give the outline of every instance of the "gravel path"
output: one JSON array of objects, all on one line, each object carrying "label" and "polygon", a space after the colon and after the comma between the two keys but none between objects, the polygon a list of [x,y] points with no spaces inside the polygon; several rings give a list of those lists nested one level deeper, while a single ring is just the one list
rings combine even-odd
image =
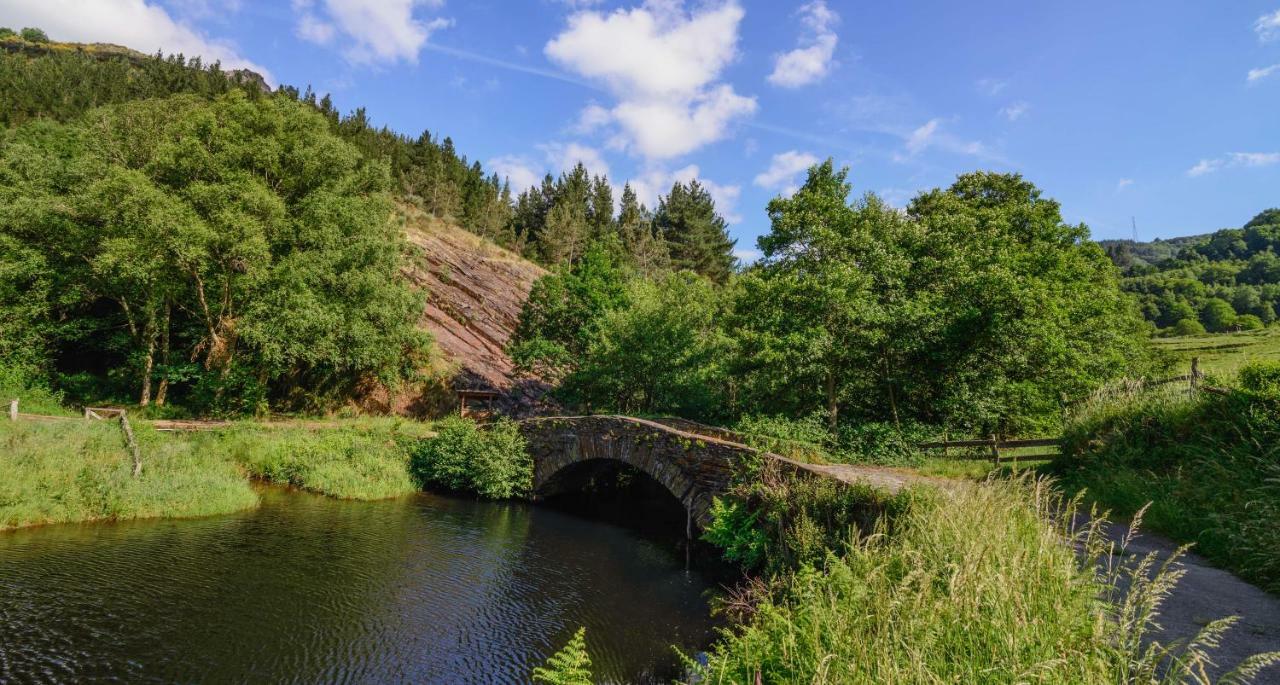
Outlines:
[{"label": "gravel path", "polygon": [[[1162,608],[1160,620],[1164,630],[1153,637],[1163,643],[1192,637],[1209,622],[1227,616],[1239,616],[1240,620],[1224,635],[1221,646],[1211,653],[1218,665],[1210,674],[1217,676],[1233,668],[1249,656],[1262,652],[1280,650],[1280,599],[1242,580],[1229,572],[1212,566],[1200,556],[1190,553],[1183,556],[1179,563],[1186,572]],[[1129,556],[1140,556],[1155,551],[1163,561],[1178,548],[1178,544],[1159,536],[1143,533],[1130,543],[1128,551]],[[1255,681],[1255,685],[1280,685],[1280,663],[1265,669]],[[1108,537],[1118,542],[1126,532],[1125,525],[1112,525],[1107,528]]]}]

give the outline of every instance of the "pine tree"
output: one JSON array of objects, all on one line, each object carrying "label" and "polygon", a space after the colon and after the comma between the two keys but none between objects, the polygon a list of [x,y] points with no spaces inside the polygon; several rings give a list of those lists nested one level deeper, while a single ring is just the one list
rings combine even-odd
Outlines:
[{"label": "pine tree", "polygon": [[696,179],[686,185],[676,182],[667,196],[659,199],[659,206],[654,218],[654,224],[658,233],[664,240],[670,253],[673,268],[690,270],[705,276],[718,283],[725,283],[733,271],[737,259],[732,254],[735,241],[729,238],[725,220],[717,214],[712,196]]},{"label": "pine tree", "polygon": [[593,238],[601,238],[615,233],[613,197],[611,188],[606,176],[597,176],[593,179],[590,199],[590,221]]},{"label": "pine tree", "polygon": [[635,192],[629,184],[624,185],[617,225],[622,244],[633,265],[644,274],[652,274],[670,267],[670,258],[664,241],[654,233],[653,221],[649,211],[639,202]]},{"label": "pine tree", "polygon": [[531,679],[536,683],[543,683],[547,685],[591,685],[591,662],[585,646],[585,628],[579,628],[566,646],[548,659],[544,666],[534,668]]}]

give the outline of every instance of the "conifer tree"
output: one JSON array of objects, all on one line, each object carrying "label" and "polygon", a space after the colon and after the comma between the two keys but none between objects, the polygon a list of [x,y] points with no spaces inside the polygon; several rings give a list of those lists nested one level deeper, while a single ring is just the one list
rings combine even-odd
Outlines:
[{"label": "conifer tree", "polygon": [[732,254],[735,241],[729,238],[725,221],[716,211],[713,199],[708,191],[696,179],[685,185],[677,181],[667,196],[659,199],[659,206],[654,218],[655,229],[667,244],[673,268],[690,270],[708,277],[718,283],[725,283],[733,271],[737,260]]}]

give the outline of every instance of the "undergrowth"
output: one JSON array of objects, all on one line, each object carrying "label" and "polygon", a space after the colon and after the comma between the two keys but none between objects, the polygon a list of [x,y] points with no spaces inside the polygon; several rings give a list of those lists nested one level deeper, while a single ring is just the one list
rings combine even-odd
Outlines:
[{"label": "undergrowth", "polygon": [[[747,617],[735,627],[725,629],[703,665],[688,662],[698,683],[1208,683],[1203,671],[1219,638],[1230,627],[1231,619],[1212,622],[1189,644],[1168,646],[1143,641],[1154,628],[1159,607],[1182,573],[1152,556],[1127,557],[1103,536],[1101,516],[1081,529],[1073,528],[1075,501],[1064,502],[1046,482],[1022,478],[968,486],[949,493],[922,490],[906,493],[869,530],[855,525],[844,529],[844,544],[832,546],[818,559],[796,554],[794,569],[767,576],[738,608]],[[1280,660],[1280,652],[1253,657],[1220,682],[1245,682],[1267,664]]]}]

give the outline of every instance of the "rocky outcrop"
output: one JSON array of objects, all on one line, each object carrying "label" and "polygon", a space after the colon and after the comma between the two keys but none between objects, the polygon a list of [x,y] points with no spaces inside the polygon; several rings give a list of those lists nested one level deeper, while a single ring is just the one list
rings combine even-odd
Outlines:
[{"label": "rocky outcrop", "polygon": [[[518,323],[520,313],[534,281],[547,271],[512,252],[449,223],[404,204],[398,209],[405,222],[406,237],[412,251],[402,274],[409,282],[427,292],[427,304],[420,324],[434,336],[436,346],[450,367],[445,370],[452,388],[496,390],[504,394],[498,407],[508,414],[527,415],[537,411],[547,386],[535,379],[517,377],[505,349]],[[404,403],[395,408],[404,411]]]}]

